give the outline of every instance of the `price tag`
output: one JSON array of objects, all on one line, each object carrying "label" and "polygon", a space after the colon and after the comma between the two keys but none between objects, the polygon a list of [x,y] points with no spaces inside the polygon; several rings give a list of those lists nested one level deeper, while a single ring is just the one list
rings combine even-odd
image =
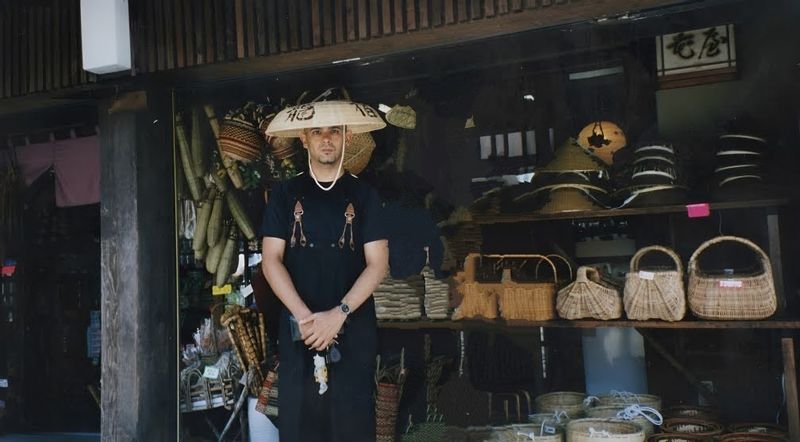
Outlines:
[{"label": "price tag", "polygon": [[219,368],[218,368],[214,366],[206,366],[204,370],[203,377],[210,379],[217,379],[219,376]]},{"label": "price tag", "polygon": [[253,288],[250,284],[246,286],[241,288],[240,291],[241,295],[245,297],[246,297],[253,293],[254,289]]},{"label": "price tag", "polygon": [[555,434],[556,432],[556,431],[555,427],[545,425],[543,431],[548,434]]},{"label": "price tag", "polygon": [[740,280],[720,280],[719,283],[719,287],[724,288],[740,288],[743,286],[743,282]]},{"label": "price tag", "polygon": [[723,269],[723,274],[729,276],[734,274],[734,269],[726,268],[727,269]]},{"label": "price tag", "polygon": [[0,379],[0,388],[8,388],[8,379]]},{"label": "price tag", "polygon": [[656,275],[652,272],[644,271],[639,271],[639,273],[638,274],[641,279],[648,280],[654,280],[654,277]]},{"label": "price tag", "polygon": [[707,203],[703,203],[699,204],[691,204],[686,206],[687,212],[689,218],[699,218],[706,217],[710,216],[710,205]]},{"label": "price tag", "polygon": [[212,286],[212,295],[215,296],[221,296],[226,295],[232,293],[232,285],[230,284],[226,284],[226,285],[219,287],[221,286]]}]

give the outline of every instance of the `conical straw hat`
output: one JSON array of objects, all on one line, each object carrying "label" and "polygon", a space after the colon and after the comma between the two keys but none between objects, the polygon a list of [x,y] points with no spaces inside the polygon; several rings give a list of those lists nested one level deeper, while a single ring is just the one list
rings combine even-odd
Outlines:
[{"label": "conical straw hat", "polygon": [[600,163],[598,159],[579,146],[574,138],[568,138],[556,151],[553,159],[543,168],[538,172],[562,172],[566,171],[587,172],[601,171],[605,169]]},{"label": "conical straw hat", "polygon": [[346,101],[320,101],[316,102],[287,107],[278,113],[270,123],[265,132],[269,136],[292,137],[298,137],[304,129],[319,127],[347,126],[354,133],[362,133],[384,128],[386,124],[376,111],[368,105]]}]

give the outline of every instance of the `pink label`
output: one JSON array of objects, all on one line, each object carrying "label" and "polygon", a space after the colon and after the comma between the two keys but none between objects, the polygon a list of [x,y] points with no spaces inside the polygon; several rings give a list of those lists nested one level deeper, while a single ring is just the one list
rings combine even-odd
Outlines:
[{"label": "pink label", "polygon": [[719,283],[719,287],[724,288],[740,288],[744,285],[743,284],[741,280],[720,280]]},{"label": "pink label", "polygon": [[706,217],[710,216],[710,207],[708,203],[702,203],[698,204],[691,204],[686,206],[687,212],[689,218],[697,218]]},{"label": "pink label", "polygon": [[16,270],[16,265],[11,265],[7,266],[3,266],[1,271],[2,275],[2,276],[6,276],[10,277],[13,276]]}]

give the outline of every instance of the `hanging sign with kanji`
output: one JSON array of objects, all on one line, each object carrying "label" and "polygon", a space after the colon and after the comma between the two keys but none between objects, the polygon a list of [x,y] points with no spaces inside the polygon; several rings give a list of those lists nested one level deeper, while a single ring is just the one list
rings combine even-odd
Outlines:
[{"label": "hanging sign with kanji", "polygon": [[659,82],[662,88],[690,86],[733,79],[736,78],[736,68],[737,64],[734,34],[734,28],[733,24],[728,24],[669,34],[656,37],[657,65]]}]

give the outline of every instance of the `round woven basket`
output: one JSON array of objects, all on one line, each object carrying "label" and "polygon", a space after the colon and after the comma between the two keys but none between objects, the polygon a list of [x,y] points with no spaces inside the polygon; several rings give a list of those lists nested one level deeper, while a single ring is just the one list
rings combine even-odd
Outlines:
[{"label": "round woven basket", "polygon": [[528,416],[528,423],[538,428],[542,428],[544,426],[548,426],[564,430],[570,418],[566,416],[562,417],[552,413],[536,413]]},{"label": "round woven basket", "polygon": [[718,441],[723,442],[784,442],[789,441],[788,437],[774,434],[764,433],[739,432],[735,433],[731,433],[720,436]]},{"label": "round woven basket", "polygon": [[658,433],[648,437],[646,442],[688,442],[707,441],[708,439],[703,436],[697,436],[692,434],[686,433]]},{"label": "round woven basket", "polygon": [[376,389],[376,440],[384,442],[393,442],[395,439],[395,434],[401,389],[401,385],[385,383],[378,383]]},{"label": "round woven basket", "polygon": [[220,130],[218,142],[222,151],[229,156],[246,163],[250,162],[258,158],[263,144],[263,140],[256,127],[250,122],[244,120],[227,118],[223,120]]},{"label": "round woven basket", "polygon": [[366,132],[352,134],[352,139],[346,144],[344,156],[343,168],[348,171],[354,174],[359,174],[365,169],[369,162],[373,151],[376,146],[374,139],[370,133]]},{"label": "round woven basket", "polygon": [[646,394],[620,393],[614,393],[598,396],[598,406],[624,406],[636,404],[643,406],[650,407],[660,411],[662,408],[662,401],[660,397],[654,395]]},{"label": "round woven basket", "polygon": [[552,415],[556,413],[565,412],[570,420],[581,417],[585,415],[586,408],[584,404],[586,397],[585,393],[562,391],[564,392],[552,392],[536,397],[535,402],[535,408],[537,413],[548,413]]},{"label": "round woven basket", "polygon": [[662,426],[662,430],[671,433],[687,433],[704,437],[715,437],[720,435],[724,432],[724,428],[717,422],[700,419],[684,418],[672,418],[666,420]]},{"label": "round woven basket", "polygon": [[[586,413],[588,418],[616,419],[618,418],[618,414],[627,407],[623,405],[610,405],[606,406],[600,406],[589,408]],[[653,424],[649,420],[642,416],[638,416],[630,421],[639,425],[648,436],[654,434],[655,428]]]},{"label": "round woven basket", "polygon": [[599,440],[606,442],[644,442],[646,437],[641,427],[634,423],[616,420],[588,418],[586,419],[571,420],[567,426],[567,442],[596,442]]},{"label": "round woven basket", "polygon": [[684,418],[689,418],[700,419],[710,421],[715,421],[719,419],[719,411],[713,408],[696,405],[683,405],[679,406],[673,406],[666,409],[663,414],[665,419]]},{"label": "round woven basket", "polygon": [[529,424],[524,425],[511,425],[500,427],[493,427],[490,441],[514,442],[521,441],[564,442],[564,433],[562,428],[555,428],[555,433],[551,434],[543,431],[541,427]]},{"label": "round woven basket", "polygon": [[786,428],[772,423],[762,423],[738,423],[732,424],[727,427],[727,431],[731,433],[753,433],[775,435],[784,437],[788,434]]}]

